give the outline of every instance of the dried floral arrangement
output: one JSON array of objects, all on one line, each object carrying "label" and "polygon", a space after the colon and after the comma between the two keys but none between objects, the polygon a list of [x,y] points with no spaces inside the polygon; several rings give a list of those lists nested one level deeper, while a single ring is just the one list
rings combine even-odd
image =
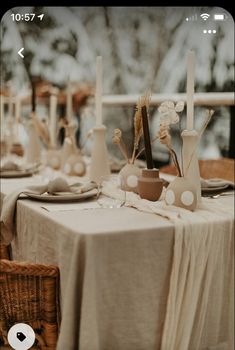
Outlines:
[{"label": "dried floral arrangement", "polygon": [[[158,109],[161,115],[160,120],[160,129],[158,135],[157,135],[161,143],[165,145],[168,149],[172,159],[174,165],[177,171],[177,175],[180,177],[184,176],[183,172],[182,167],[180,167],[177,155],[172,146],[171,139],[170,130],[170,126],[179,122],[179,113],[183,112],[184,106],[184,102],[180,101],[175,104],[171,101],[167,101],[162,103]],[[200,139],[210,120],[215,111],[212,110],[207,110],[207,117],[198,134]],[[192,152],[192,156],[187,168],[189,168],[194,152]]]},{"label": "dried floral arrangement", "polygon": [[129,156],[127,147],[122,138],[122,131],[119,129],[115,129],[113,135],[112,142],[118,146],[121,152],[128,164],[134,164],[135,161],[143,151],[144,149],[139,150],[140,141],[143,134],[142,119],[141,111],[143,106],[146,106],[147,111],[148,110],[150,102],[151,96],[151,92],[147,91],[145,94],[140,97],[137,103],[134,118],[134,136],[133,149],[131,155],[132,156]]},{"label": "dried floral arrangement", "polygon": [[[173,148],[171,140],[170,129],[171,125],[175,124],[179,122],[179,113],[183,112],[184,108],[184,102],[180,101],[175,104],[174,102],[170,101],[165,101],[159,106],[158,110],[161,114],[159,131],[155,137],[155,138],[151,140],[151,144],[159,139],[160,143],[165,145],[168,149],[174,165],[176,169],[178,177],[184,176],[183,172],[183,168],[180,164],[178,160],[177,154]],[[112,140],[114,144],[118,146],[121,152],[128,164],[134,164],[135,161],[144,150],[144,147],[139,150],[140,141],[143,134],[142,119],[141,112],[142,114],[142,107],[146,106],[147,112],[149,107],[151,95],[149,91],[140,97],[136,106],[136,110],[134,118],[134,139],[133,150],[131,155],[129,158],[127,147],[122,138],[122,131],[119,129],[115,129]],[[206,110],[207,114],[205,121],[198,133],[199,139],[200,139],[207,126],[211,119],[214,113],[214,110]],[[189,161],[188,167],[190,166],[191,160]]]}]

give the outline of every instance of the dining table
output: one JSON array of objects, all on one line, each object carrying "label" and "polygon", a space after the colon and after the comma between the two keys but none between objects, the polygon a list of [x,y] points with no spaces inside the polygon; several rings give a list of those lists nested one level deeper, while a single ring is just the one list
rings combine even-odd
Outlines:
[{"label": "dining table", "polygon": [[[171,208],[177,214],[174,220],[146,210],[139,210],[130,206],[108,209],[97,207],[96,198],[90,198],[72,203],[50,203],[34,200],[24,196],[17,201],[16,210],[16,232],[11,242],[12,256],[14,260],[57,265],[60,271],[60,281],[61,323],[57,350],[208,350],[234,350],[234,266],[234,194],[207,198],[203,198],[194,212],[178,208]],[[38,176],[14,179],[1,179],[1,206],[5,196],[20,187],[38,183]]]}]

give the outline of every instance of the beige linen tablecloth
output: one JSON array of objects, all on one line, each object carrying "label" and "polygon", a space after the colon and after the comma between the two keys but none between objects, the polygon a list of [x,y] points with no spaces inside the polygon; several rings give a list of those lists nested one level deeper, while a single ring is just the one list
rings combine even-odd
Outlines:
[{"label": "beige linen tablecloth", "polygon": [[[17,205],[17,235],[13,243],[13,255],[14,259],[56,264],[60,267],[61,279],[62,323],[57,349],[104,350],[172,350],[195,350],[214,349],[233,350],[229,341],[231,334],[232,299],[231,295],[233,283],[233,241],[232,226],[233,218],[232,197],[207,200],[215,204],[212,210],[201,209],[195,219],[195,226],[191,224],[191,219],[185,211],[185,217],[175,224],[154,214],[143,213],[131,208],[125,208],[109,210],[99,209],[57,212],[48,212],[41,208],[42,203],[25,199],[19,201]],[[4,195],[19,186],[19,181],[8,180],[2,182],[2,191]],[[203,240],[205,231],[207,239]],[[189,236],[194,235],[193,241]]]}]

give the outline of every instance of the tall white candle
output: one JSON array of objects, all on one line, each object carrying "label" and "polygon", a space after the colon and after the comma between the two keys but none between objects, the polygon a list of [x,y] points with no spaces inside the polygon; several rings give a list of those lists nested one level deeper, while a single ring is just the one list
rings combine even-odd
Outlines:
[{"label": "tall white candle", "polygon": [[71,84],[69,80],[67,86],[67,90],[66,107],[66,113],[67,119],[69,123],[72,121],[73,108],[72,107],[72,93]]},{"label": "tall white candle", "polygon": [[193,51],[189,51],[187,57],[187,130],[191,130],[194,129],[194,104],[193,100],[194,92],[194,87],[195,67],[195,52]]},{"label": "tall white candle", "polygon": [[19,127],[21,111],[21,100],[19,96],[18,95],[15,99],[15,113],[16,129],[16,138],[19,142]]},{"label": "tall white candle", "polygon": [[56,147],[56,141],[57,123],[57,112],[56,114],[57,108],[57,96],[52,94],[50,97],[50,134],[50,144],[52,148]]},{"label": "tall white candle", "polygon": [[96,125],[98,126],[102,125],[102,58],[101,56],[97,56],[96,61],[96,86],[95,99],[95,103],[96,109],[95,107],[96,113]]},{"label": "tall white candle", "polygon": [[15,103],[15,115],[16,121],[18,124],[20,120],[21,110],[21,100],[19,96],[17,98],[16,96]]}]

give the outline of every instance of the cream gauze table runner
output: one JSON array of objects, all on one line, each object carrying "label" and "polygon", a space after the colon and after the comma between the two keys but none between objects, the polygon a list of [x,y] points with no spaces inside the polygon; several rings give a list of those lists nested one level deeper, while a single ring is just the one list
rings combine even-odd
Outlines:
[{"label": "cream gauze table runner", "polygon": [[[139,349],[148,350],[185,350],[233,350],[233,201],[233,197],[222,197],[218,199],[205,199],[200,209],[193,215],[185,210],[180,210],[181,218],[173,222],[154,214],[144,213],[132,208],[124,208],[110,210],[100,209],[49,212],[41,208],[42,203],[25,199],[18,201],[17,208],[17,235],[12,244],[14,259],[56,264],[60,267],[61,284],[62,324],[57,349],[104,350],[135,350]],[[2,194],[8,193],[19,186],[19,181],[7,180],[2,183]]]}]

